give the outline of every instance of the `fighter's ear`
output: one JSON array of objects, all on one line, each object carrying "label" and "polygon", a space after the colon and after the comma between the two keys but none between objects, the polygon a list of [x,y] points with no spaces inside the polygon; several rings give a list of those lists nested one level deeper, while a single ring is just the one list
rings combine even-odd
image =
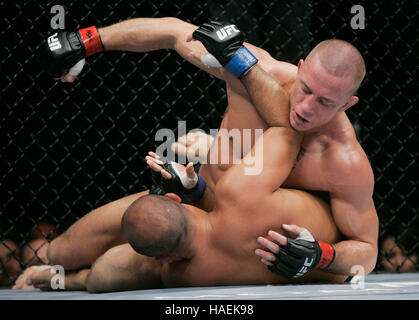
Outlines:
[{"label": "fighter's ear", "polygon": [[298,72],[299,72],[303,64],[304,64],[304,60],[302,59],[300,59],[297,66],[298,68]]},{"label": "fighter's ear", "polygon": [[165,196],[179,203],[181,203],[181,198],[177,195],[173,193],[167,193],[163,196]]},{"label": "fighter's ear", "polygon": [[351,97],[347,103],[340,108],[339,107],[339,112],[343,112],[345,111],[359,102],[359,98],[356,96],[351,96]]}]

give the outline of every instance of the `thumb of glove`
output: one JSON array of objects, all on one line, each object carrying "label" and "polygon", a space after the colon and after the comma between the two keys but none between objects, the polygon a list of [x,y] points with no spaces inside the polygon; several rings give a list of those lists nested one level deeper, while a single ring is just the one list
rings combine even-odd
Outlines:
[{"label": "thumb of glove", "polygon": [[308,230],[304,228],[304,230],[299,233],[296,238],[296,240],[303,240],[311,242],[314,242],[315,240],[311,234]]},{"label": "thumb of glove", "polygon": [[78,61],[74,66],[70,68],[68,73],[73,76],[77,76],[82,70],[85,64],[86,59],[81,59],[83,60]]},{"label": "thumb of glove", "polygon": [[208,53],[206,54],[201,55],[200,59],[203,64],[208,67],[222,67],[222,66],[219,62],[212,54]]}]

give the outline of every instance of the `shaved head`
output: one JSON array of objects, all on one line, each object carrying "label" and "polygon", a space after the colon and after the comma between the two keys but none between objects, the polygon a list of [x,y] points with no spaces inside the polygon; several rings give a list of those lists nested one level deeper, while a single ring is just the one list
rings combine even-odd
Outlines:
[{"label": "shaved head", "polygon": [[358,49],[348,42],[336,39],[331,39],[320,42],[309,54],[306,59],[306,63],[308,63],[313,59],[318,59],[322,67],[329,73],[338,77],[346,77],[348,76],[353,77],[353,82],[352,95],[358,89],[366,73],[366,69],[364,60]]},{"label": "shaved head", "polygon": [[141,254],[149,256],[157,256],[176,253],[183,241],[187,232],[187,220],[184,207],[168,197],[153,195],[147,195],[141,197],[135,201],[128,207],[123,216],[121,223],[122,230],[128,241],[135,251]]}]

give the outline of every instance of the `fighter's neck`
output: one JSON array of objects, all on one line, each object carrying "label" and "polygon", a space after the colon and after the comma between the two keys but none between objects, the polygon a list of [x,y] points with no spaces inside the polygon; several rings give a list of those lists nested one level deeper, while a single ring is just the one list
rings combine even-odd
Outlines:
[{"label": "fighter's neck", "polygon": [[334,142],[347,142],[348,137],[350,137],[353,130],[352,125],[344,112],[340,112],[331,121],[324,125],[318,128],[304,132],[304,136],[302,144],[307,150],[310,146],[319,145],[323,145],[322,149],[332,146]]},{"label": "fighter's neck", "polygon": [[304,132],[304,136],[324,136],[335,137],[352,129],[352,125],[344,112],[338,112],[333,119],[324,125]]},{"label": "fighter's neck", "polygon": [[203,249],[203,244],[207,243],[208,234],[211,229],[211,225],[208,213],[199,208],[193,206],[187,205],[189,214],[188,219],[189,219],[188,226],[188,246],[180,255],[185,259],[190,259],[194,257],[196,253]]}]

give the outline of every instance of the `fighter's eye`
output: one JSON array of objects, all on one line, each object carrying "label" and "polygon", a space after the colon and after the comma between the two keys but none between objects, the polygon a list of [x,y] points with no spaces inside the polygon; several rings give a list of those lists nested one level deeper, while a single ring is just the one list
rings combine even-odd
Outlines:
[{"label": "fighter's eye", "polygon": [[326,107],[332,106],[331,105],[332,103],[328,101],[326,101],[322,99],[320,100],[320,104]]},{"label": "fighter's eye", "polygon": [[312,93],[310,89],[305,83],[301,81],[300,83],[301,87],[301,91],[302,90],[304,94],[310,94]]}]

